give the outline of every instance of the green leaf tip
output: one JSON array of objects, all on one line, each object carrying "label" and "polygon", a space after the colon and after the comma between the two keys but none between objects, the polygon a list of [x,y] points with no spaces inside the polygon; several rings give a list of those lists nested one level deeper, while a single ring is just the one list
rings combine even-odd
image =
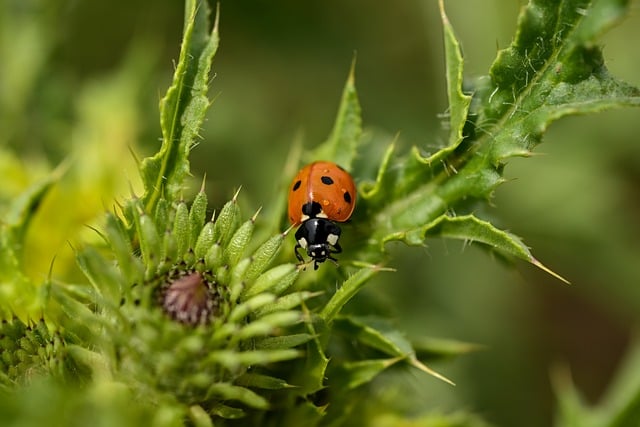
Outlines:
[{"label": "green leaf tip", "polygon": [[356,59],[354,54],[349,73],[342,94],[337,114],[333,128],[328,138],[325,142],[315,149],[310,157],[313,159],[324,159],[331,160],[347,170],[351,170],[356,155],[357,149],[361,142],[362,132],[362,127],[361,108],[358,97],[355,84],[355,71]]},{"label": "green leaf tip", "polygon": [[417,358],[412,358],[410,362],[412,366],[413,366],[422,371],[440,380],[453,386],[457,385],[452,381],[443,375],[434,370],[418,360]]},{"label": "green leaf tip", "polygon": [[467,120],[467,116],[472,97],[463,93],[463,59],[459,43],[457,40],[452,27],[445,12],[444,4],[444,0],[440,0],[439,5],[444,34],[447,90],[449,104],[448,113],[449,111],[450,130],[449,143],[447,149],[439,151],[437,156],[432,156],[428,162],[434,162],[438,160],[455,149],[463,141],[463,130]]}]

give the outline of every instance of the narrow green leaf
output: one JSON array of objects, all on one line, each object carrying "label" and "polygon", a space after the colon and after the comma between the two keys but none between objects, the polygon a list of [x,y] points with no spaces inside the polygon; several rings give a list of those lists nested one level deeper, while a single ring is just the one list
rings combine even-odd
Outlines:
[{"label": "narrow green leaf", "polygon": [[257,365],[265,365],[273,363],[297,358],[301,355],[300,351],[293,349],[275,349],[273,350],[257,350],[240,352],[236,352],[223,350],[212,353],[206,357],[207,361],[218,363],[230,370],[234,371],[242,367]]},{"label": "narrow green leaf", "polygon": [[210,67],[219,43],[217,20],[211,32],[209,28],[209,9],[207,1],[189,0],[186,4],[186,18],[181,51],[174,75],[172,84],[160,104],[161,124],[163,139],[162,145],[158,153],[152,157],[144,159],[141,165],[141,174],[145,189],[143,204],[146,212],[154,212],[155,206],[160,198],[172,201],[176,200],[182,189],[183,181],[189,172],[188,155],[195,142],[198,132],[210,103],[207,97]]},{"label": "narrow green leaf", "polygon": [[176,240],[176,247],[177,253],[181,256],[187,251],[189,240],[189,211],[186,202],[182,201],[177,205],[173,227],[173,234]]},{"label": "narrow green leaf", "polygon": [[247,324],[234,333],[233,340],[246,340],[250,338],[264,337],[272,334],[279,328],[290,326],[299,322],[301,317],[300,312],[292,310],[288,311],[272,313],[258,319],[252,321]]},{"label": "narrow green leaf", "polygon": [[307,322],[307,335],[312,337],[306,346],[304,365],[298,368],[299,371],[292,381],[295,384],[300,386],[299,392],[303,397],[316,392],[326,387],[324,383],[329,359],[325,353],[322,343],[320,339],[319,330],[326,331],[326,323],[319,321],[314,324],[314,322]]},{"label": "narrow green leaf", "polygon": [[285,291],[288,287],[292,285],[299,273],[299,269],[293,264],[281,264],[266,271],[259,276],[253,283],[248,285],[242,295],[243,299],[248,298],[263,292],[269,292],[277,295]]},{"label": "narrow green leaf", "polygon": [[240,209],[237,202],[238,190],[234,195],[234,197],[223,206],[214,223],[214,235],[213,233],[214,240],[224,247],[228,244],[239,224],[240,220]]},{"label": "narrow green leaf", "polygon": [[374,316],[362,317],[364,316],[345,316],[336,318],[336,328],[348,330],[349,336],[368,346],[376,349],[384,353],[389,356],[405,358],[414,352],[410,342],[401,332],[392,326],[388,320],[380,317]]},{"label": "narrow green leaf", "polygon": [[487,221],[483,221],[472,215],[467,215],[454,217],[446,215],[443,215],[431,223],[426,225],[418,233],[427,236],[441,236],[450,238],[461,239],[466,241],[482,243],[503,254],[512,256],[528,262],[568,284],[569,282],[565,279],[545,266],[532,256],[527,246],[517,237],[512,234],[497,228]]},{"label": "narrow green leaf", "polygon": [[260,316],[266,314],[279,311],[292,309],[301,305],[305,301],[309,299],[322,294],[321,292],[298,291],[300,292],[295,292],[282,296],[272,303],[256,311],[256,316]]},{"label": "narrow green leaf", "polygon": [[189,247],[194,249],[205,221],[207,205],[207,197],[204,191],[204,184],[200,192],[196,195],[189,212]]},{"label": "narrow green leaf", "polygon": [[207,392],[207,398],[216,397],[225,400],[229,400],[238,401],[250,407],[260,409],[267,409],[269,406],[268,402],[265,398],[246,388],[226,383],[217,382],[211,385]]},{"label": "narrow green leaf", "polygon": [[219,403],[215,403],[212,407],[210,411],[213,414],[219,417],[227,419],[238,419],[242,418],[246,416],[246,414],[244,410]]},{"label": "narrow green leaf", "polygon": [[224,261],[232,265],[236,264],[242,256],[252,236],[255,224],[255,215],[254,217],[244,222],[235,232],[231,238],[223,253],[223,257]]},{"label": "narrow green leaf", "polygon": [[124,225],[116,215],[112,214],[108,214],[106,218],[105,232],[108,238],[111,249],[118,263],[118,267],[121,271],[123,276],[134,282],[141,280],[143,276],[143,269],[137,257],[133,257],[133,250],[132,245]]},{"label": "narrow green leaf", "polygon": [[[455,385],[452,381],[427,366],[417,359],[415,352],[409,340],[385,319],[379,317],[373,316],[364,317],[360,316],[346,316],[343,318],[339,318],[341,327],[348,329],[350,336],[362,343],[378,350],[390,356],[396,357],[400,360],[405,360],[411,365],[426,373],[452,385]],[[356,378],[363,379],[368,375],[376,374],[375,369],[387,369],[382,362],[377,365],[375,363],[363,365],[364,371]]]},{"label": "narrow green leaf", "polygon": [[270,337],[259,340],[256,343],[256,348],[264,350],[275,349],[284,349],[293,348],[301,345],[310,341],[314,337],[310,334],[306,333],[302,333],[300,334],[296,334],[279,336],[275,337]]},{"label": "narrow green leaf", "polygon": [[466,95],[462,92],[463,82],[463,59],[459,43],[456,38],[452,27],[444,10],[444,0],[439,0],[439,5],[444,33],[447,91],[449,106],[448,111],[450,131],[448,146],[424,160],[428,164],[440,162],[454,151],[463,140],[463,130],[467,120],[467,116],[472,96]]},{"label": "narrow green leaf", "polygon": [[113,303],[118,303],[124,286],[123,279],[116,269],[105,266],[103,256],[94,248],[89,246],[76,253],[76,262],[81,271],[82,271],[89,281],[97,295],[103,295]]},{"label": "narrow green leaf", "polygon": [[433,360],[453,357],[484,349],[482,345],[454,340],[441,338],[425,337],[421,337],[416,339],[412,339],[411,343],[416,355],[419,360]]},{"label": "narrow green leaf", "polygon": [[358,98],[355,85],[355,57],[354,59],[346,83],[344,87],[338,112],[333,129],[327,141],[326,141],[313,152],[312,160],[322,159],[333,161],[347,170],[351,170],[353,161],[355,157],[357,148],[360,142],[362,134],[362,128],[361,109]]},{"label": "narrow green leaf", "polygon": [[139,237],[140,249],[145,266],[147,278],[148,277],[155,272],[154,271],[158,264],[159,248],[162,248],[161,239],[156,228],[155,224],[151,218],[143,212],[137,212],[134,217],[137,233]]},{"label": "narrow green leaf", "polygon": [[204,258],[207,253],[215,243],[214,238],[214,223],[208,221],[201,229],[198,237],[195,243],[194,250],[195,256],[199,259]]},{"label": "narrow green leaf", "polygon": [[209,414],[199,405],[192,405],[189,409],[189,418],[195,427],[213,427],[213,423]]},{"label": "narrow green leaf", "polygon": [[261,293],[239,304],[233,309],[229,315],[228,322],[237,322],[241,321],[244,317],[257,310],[264,306],[268,305],[274,301],[276,297],[274,295],[266,293]]},{"label": "narrow green leaf", "polygon": [[339,384],[340,389],[346,388],[350,390],[358,387],[371,381],[379,374],[403,359],[403,357],[397,357],[395,358],[383,359],[363,360],[355,362],[348,362],[341,364],[334,374]]},{"label": "narrow green leaf", "polygon": [[250,282],[259,277],[262,272],[271,264],[278,252],[284,240],[284,234],[278,234],[271,237],[256,249],[253,253],[250,259],[251,261],[244,275],[245,281]]},{"label": "narrow green leaf", "polygon": [[339,313],[347,302],[364,286],[373,275],[380,271],[389,271],[391,270],[378,266],[370,266],[368,267],[360,268],[357,272],[351,275],[336,292],[327,303],[322,310],[319,316],[325,323],[330,324]]},{"label": "narrow green leaf", "polygon": [[279,390],[294,387],[282,379],[262,374],[252,373],[247,373],[236,379],[235,383],[240,386],[273,390]]}]

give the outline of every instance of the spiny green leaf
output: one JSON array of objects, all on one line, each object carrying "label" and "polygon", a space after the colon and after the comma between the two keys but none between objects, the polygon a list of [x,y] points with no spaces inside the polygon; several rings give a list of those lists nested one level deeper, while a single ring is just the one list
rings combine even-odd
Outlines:
[{"label": "spiny green leaf", "polygon": [[440,236],[465,240],[465,241],[482,243],[503,254],[512,256],[528,262],[532,264],[562,281],[568,284],[568,281],[545,266],[532,256],[527,246],[518,238],[512,234],[497,228],[487,221],[483,221],[472,215],[468,215],[453,217],[447,215],[443,215],[431,223],[424,226],[418,233],[431,236]]},{"label": "spiny green leaf", "polygon": [[232,265],[237,263],[241,258],[252,236],[255,224],[255,214],[254,217],[244,222],[235,232],[231,238],[223,253],[223,260]]},{"label": "spiny green leaf", "polygon": [[439,4],[444,33],[444,38],[446,65],[447,92],[449,105],[448,110],[450,132],[448,146],[427,159],[427,163],[437,163],[453,152],[463,140],[463,130],[467,120],[467,116],[472,96],[466,95],[462,92],[463,80],[463,59],[459,43],[456,38],[452,27],[445,13],[443,0],[439,0]]},{"label": "spiny green leaf", "polygon": [[380,271],[388,271],[390,270],[379,266],[370,266],[368,267],[360,268],[357,272],[350,276],[329,300],[320,313],[320,318],[329,325],[339,313],[347,302],[364,286],[373,275]]},{"label": "spiny green leaf", "polygon": [[124,283],[122,277],[115,269],[105,268],[104,261],[101,254],[94,248],[89,246],[76,253],[76,261],[78,266],[89,281],[97,295],[101,294],[107,297],[113,303],[118,303],[124,287],[130,284]]},{"label": "spiny green leaf", "polygon": [[362,343],[383,352],[387,355],[397,357],[405,357],[413,353],[413,349],[408,339],[398,330],[391,325],[388,320],[375,316],[361,317],[363,316],[347,316],[336,318],[338,328],[348,330],[350,336]]},{"label": "spiny green leaf", "polygon": [[143,268],[138,258],[132,258],[133,251],[131,242],[123,223],[113,214],[108,214],[106,220],[105,231],[113,254],[114,254],[123,277],[125,277],[134,283],[140,281],[143,276]]},{"label": "spiny green leaf", "polygon": [[282,264],[268,270],[263,273],[252,283],[246,288],[242,295],[243,298],[248,298],[263,292],[269,292],[275,294],[279,294],[285,291],[295,280],[299,273],[299,268],[298,270],[294,264]]},{"label": "spiny green leaf", "polygon": [[462,61],[458,44],[440,2],[444,30],[450,122],[449,145],[434,154],[425,154],[415,147],[408,156],[398,160],[393,159],[393,145],[386,154],[375,182],[361,185],[362,208],[371,214],[367,233],[362,233],[363,244],[379,245],[399,239],[410,245],[423,245],[426,237],[441,235],[483,242],[509,255],[523,259],[553,274],[530,254],[528,249],[515,237],[468,215],[476,209],[476,204],[490,198],[495,188],[504,182],[503,172],[505,160],[514,156],[528,156],[550,123],[566,115],[595,112],[614,107],[640,106],[640,91],[610,75],[604,64],[601,50],[596,44],[598,37],[624,14],[628,2],[621,0],[569,0],[558,2],[532,0],[522,11],[515,39],[509,48],[500,51],[491,69],[489,78],[478,79],[471,105],[462,88]]},{"label": "spiny green leaf", "polygon": [[323,345],[321,341],[321,334],[328,332],[327,325],[320,319],[315,322],[306,322],[307,333],[301,336],[302,339],[306,336],[311,337],[306,346],[304,365],[296,367],[298,370],[291,381],[292,383],[300,386],[299,392],[302,397],[318,391],[325,387],[324,383],[329,359],[325,353]]},{"label": "spiny green leaf", "polygon": [[214,244],[216,244],[214,238],[214,222],[207,222],[201,229],[198,237],[195,243],[194,251],[196,258],[200,259],[204,258],[207,253]]},{"label": "spiny green leaf", "polygon": [[267,306],[261,309],[257,310],[256,315],[258,316],[276,311],[292,309],[292,308],[297,307],[305,301],[316,296],[321,295],[321,293],[315,293],[307,291],[300,291],[287,294],[279,298],[275,301]]},{"label": "spiny green leaf", "polygon": [[183,181],[189,172],[188,156],[197,136],[205,114],[210,103],[207,97],[210,67],[219,43],[217,21],[211,32],[209,28],[209,8],[206,1],[191,0],[186,2],[186,18],[181,51],[172,84],[160,104],[161,124],[163,139],[162,146],[158,153],[152,157],[144,159],[141,166],[141,174],[145,188],[143,203],[146,212],[154,212],[155,206],[160,198],[172,201],[176,199],[182,189]]},{"label": "spiny green leaf", "polygon": [[189,238],[189,211],[185,202],[181,200],[176,209],[173,227],[173,233],[176,239],[176,249],[178,254],[184,254],[188,248]]},{"label": "spiny green leaf", "polygon": [[[348,316],[350,317],[339,318],[342,328],[348,328],[350,336],[362,343],[378,350],[390,356],[406,360],[411,365],[441,380],[453,385],[452,381],[430,368],[418,360],[414,350],[409,340],[385,319],[374,316],[365,317],[359,316]],[[386,365],[378,360],[378,364],[374,363],[368,365],[364,364],[364,371],[358,375],[360,379],[364,379],[361,375],[370,375],[374,373],[376,369],[385,369],[392,364]]]},{"label": "spiny green leaf", "polygon": [[596,39],[624,15],[629,1],[622,0],[602,0],[596,1],[570,0],[561,2],[533,1],[521,12],[517,32],[512,45],[501,51],[491,68],[488,84],[478,90],[477,117],[478,146],[491,164],[497,165],[506,158],[517,155],[526,155],[541,139],[543,133],[550,123],[566,115],[589,113],[622,106],[640,106],[640,90],[611,76],[605,65],[601,50],[596,44]]},{"label": "spiny green leaf", "polygon": [[355,58],[354,58],[347,81],[343,90],[342,97],[333,130],[327,141],[326,141],[314,151],[311,160],[315,160],[319,159],[330,160],[338,164],[347,170],[351,170],[353,161],[362,135],[362,127],[361,110],[355,86]]},{"label": "spiny green leaf", "polygon": [[216,242],[223,246],[227,245],[232,237],[238,226],[240,221],[240,209],[237,202],[238,190],[234,195],[234,197],[223,206],[214,224],[214,233],[213,237]]},{"label": "spiny green leaf", "polygon": [[[247,282],[250,282],[258,278],[263,271],[271,264],[278,252],[284,240],[284,234],[278,234],[273,236],[267,240],[254,251],[250,259],[250,262],[244,275]],[[288,267],[282,267],[286,269]]]},{"label": "spiny green leaf", "polygon": [[201,190],[196,196],[192,204],[189,214],[189,248],[196,248],[196,243],[200,235],[205,220],[207,205],[207,199],[203,183],[203,187]]},{"label": "spiny green leaf", "polygon": [[419,360],[431,360],[449,358],[480,350],[484,348],[482,345],[443,338],[424,337],[420,337],[415,339],[411,339],[411,343],[416,355]]},{"label": "spiny green leaf", "polygon": [[402,360],[404,357],[394,357],[396,358],[382,359],[362,360],[354,362],[346,362],[340,365],[337,371],[331,376],[336,378],[339,385],[333,385],[341,388],[352,389],[356,388],[373,380],[377,375]]}]

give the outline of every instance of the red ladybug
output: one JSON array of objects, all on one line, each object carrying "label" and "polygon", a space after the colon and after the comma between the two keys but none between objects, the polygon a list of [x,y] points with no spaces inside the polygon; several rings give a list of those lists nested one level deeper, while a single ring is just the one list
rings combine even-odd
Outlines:
[{"label": "red ladybug", "polygon": [[299,248],[306,249],[308,256],[314,261],[314,269],[318,269],[318,264],[328,260],[337,261],[332,255],[343,251],[338,242],[342,229],[335,223],[347,221],[350,217],[355,207],[356,197],[356,188],[353,180],[349,173],[339,166],[331,162],[325,161],[318,161],[308,165],[301,169],[293,180],[289,191],[288,213],[291,223],[295,226],[300,225],[295,235],[296,240],[295,253],[298,260],[304,264],[303,256],[298,253]]}]

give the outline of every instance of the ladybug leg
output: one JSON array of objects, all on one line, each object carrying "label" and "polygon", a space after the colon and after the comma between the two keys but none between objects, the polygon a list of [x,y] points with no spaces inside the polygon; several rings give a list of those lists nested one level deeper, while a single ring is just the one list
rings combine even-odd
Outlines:
[{"label": "ladybug leg", "polygon": [[[302,255],[297,251],[303,247],[299,244],[298,244],[294,247],[294,251],[295,255],[299,262],[296,267],[302,267],[303,270],[306,270],[306,266],[307,266],[309,262],[304,261]],[[317,266],[314,268],[317,269]]]},{"label": "ladybug leg", "polygon": [[338,260],[330,255],[326,258],[331,261],[332,261],[335,266],[338,267],[339,265]]},{"label": "ladybug leg", "polygon": [[[331,252],[335,254],[341,253],[342,251],[342,249],[339,243],[337,241],[336,243],[333,247]],[[331,258],[330,256],[329,258]]]},{"label": "ladybug leg", "polygon": [[302,263],[304,263],[304,259],[303,259],[302,255],[299,254],[298,249],[300,249],[302,248],[300,244],[298,242],[294,248],[295,255],[298,260]]}]

